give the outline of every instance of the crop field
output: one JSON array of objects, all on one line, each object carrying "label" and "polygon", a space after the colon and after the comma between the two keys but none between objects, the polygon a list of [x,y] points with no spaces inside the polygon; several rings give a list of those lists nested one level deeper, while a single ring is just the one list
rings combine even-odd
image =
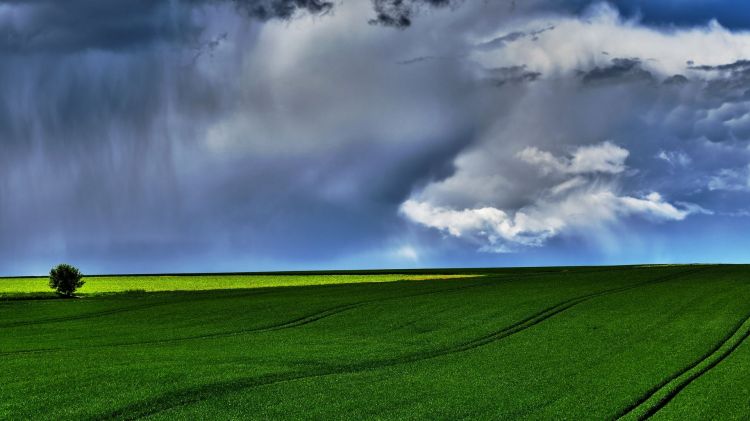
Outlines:
[{"label": "crop field", "polygon": [[745,419],[750,407],[750,266],[674,266],[642,266],[431,271],[400,273],[374,272],[322,274],[174,276],[88,278],[80,299],[57,299],[45,292],[44,278],[0,279],[0,419],[520,419]]},{"label": "crop field", "polygon": [[[250,275],[246,274],[186,276],[182,275],[102,276],[84,278],[85,285],[78,291],[79,295],[92,295],[108,293],[137,292],[213,290],[301,286],[362,283],[372,283],[402,281],[418,281],[430,279],[451,279],[478,276],[470,274],[389,273],[343,274],[322,273],[314,274],[298,274],[293,273],[286,275],[271,274],[265,275]],[[54,296],[48,285],[48,277],[35,277],[31,278],[0,278],[0,297],[19,298],[23,296],[37,297],[46,295]]]}]

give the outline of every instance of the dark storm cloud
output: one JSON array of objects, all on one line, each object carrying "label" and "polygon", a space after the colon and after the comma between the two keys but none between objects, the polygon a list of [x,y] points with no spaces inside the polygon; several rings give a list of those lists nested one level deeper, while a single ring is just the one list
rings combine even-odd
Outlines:
[{"label": "dark storm cloud", "polygon": [[599,66],[581,73],[583,82],[588,84],[595,83],[601,83],[611,81],[650,81],[654,79],[653,75],[642,67],[641,60],[636,58],[613,58],[610,65],[601,67]]},{"label": "dark storm cloud", "polygon": [[679,74],[675,75],[673,75],[665,79],[663,82],[666,85],[679,85],[684,84],[689,82],[688,78],[683,75]]},{"label": "dark storm cloud", "polygon": [[0,6],[12,7],[8,13],[0,14],[0,52],[27,53],[37,52],[62,53],[87,49],[114,50],[143,48],[155,43],[181,44],[194,44],[198,42],[203,29],[203,23],[192,14],[202,7],[226,4],[231,4],[246,17],[261,21],[276,19],[289,20],[300,11],[317,15],[327,13],[333,6],[332,2],[317,0],[188,0],[181,2],[142,0],[123,1],[117,0],[69,0],[64,2],[52,0],[2,0]]},{"label": "dark storm cloud", "polygon": [[693,65],[687,68],[691,70],[698,71],[700,76],[709,76],[705,91],[707,100],[713,99],[714,102],[742,102],[747,100],[748,96],[748,91],[747,87],[750,83],[750,60],[743,60],[717,65]]},{"label": "dark storm cloud", "polygon": [[397,64],[404,65],[410,65],[419,63],[431,60],[450,59],[450,58],[437,57],[431,56],[424,56],[420,57],[417,57],[398,61]]},{"label": "dark storm cloud", "polygon": [[529,71],[525,65],[501,67],[486,70],[487,80],[492,84],[496,86],[501,86],[507,83],[513,83],[532,82],[537,80],[543,75],[539,72]]},{"label": "dark storm cloud", "polygon": [[750,70],[750,60],[738,60],[736,62],[718,65],[691,65],[689,68],[693,70],[714,71],[721,71],[744,72]]},{"label": "dark storm cloud", "polygon": [[548,31],[554,30],[555,26],[551,26],[541,29],[527,32],[521,31],[516,31],[506,34],[483,43],[479,44],[477,48],[486,49],[494,49],[503,47],[507,44],[521,39],[530,38],[535,41],[538,40],[538,36]]},{"label": "dark storm cloud", "polygon": [[[335,259],[345,252],[377,245],[405,227],[396,210],[415,186],[450,174],[453,156],[475,139],[475,127],[466,120],[475,106],[459,97],[475,95],[474,90],[460,85],[465,62],[426,64],[421,70],[381,69],[363,69],[359,60],[329,61],[326,56],[353,57],[357,49],[346,51],[338,44],[303,50],[314,54],[307,65],[327,70],[304,77],[293,66],[282,73],[264,67],[277,52],[256,47],[259,21],[292,18],[296,12],[323,14],[329,9],[321,2],[191,2],[211,5],[195,17],[184,10],[176,15],[161,3],[120,3],[122,15],[110,14],[104,6],[87,11],[96,24],[86,28],[76,10],[89,8],[83,0],[64,6],[54,2],[41,1],[21,7],[25,18],[1,28],[30,33],[39,25],[58,35],[5,45],[0,73],[4,94],[0,99],[0,273],[43,272],[48,262],[71,258],[93,271],[133,271],[192,270],[184,256],[202,256],[203,265],[216,259],[219,269],[258,267],[258,261],[278,259],[307,265]],[[144,30],[120,36],[117,28],[139,20]],[[384,61],[392,64],[403,52],[391,48],[381,49]],[[415,120],[410,99],[425,116]],[[372,107],[398,110],[392,113],[371,113]],[[350,80],[348,90],[338,89],[339,82]],[[244,77],[246,62],[255,67]],[[372,28],[363,14],[362,28]],[[401,83],[397,74],[411,74]],[[242,123],[235,130],[233,116]]]},{"label": "dark storm cloud", "polygon": [[411,25],[414,16],[422,6],[433,7],[443,7],[456,4],[463,0],[372,0],[376,17],[370,20],[370,23],[380,25],[401,28],[405,28]]},{"label": "dark storm cloud", "polygon": [[[193,0],[180,2],[41,1],[0,3],[0,173],[0,273],[44,273],[49,265],[65,258],[97,272],[265,269],[347,264],[341,260],[358,254],[357,265],[400,265],[403,261],[381,259],[397,241],[434,246],[440,236],[420,231],[398,214],[399,205],[417,193],[436,190],[445,203],[469,208],[493,205],[516,209],[533,201],[549,182],[515,156],[519,149],[533,145],[563,157],[577,146],[610,140],[631,151],[628,163],[638,174],[623,184],[633,196],[652,187],[687,202],[695,198],[686,191],[701,191],[708,201],[725,187],[740,195],[744,157],[729,146],[747,139],[747,77],[741,65],[711,69],[678,67],[661,74],[642,58],[606,60],[599,52],[605,48],[617,57],[617,45],[597,45],[594,59],[573,49],[574,68],[555,57],[557,32],[576,19],[564,5],[543,1],[504,2],[412,1]],[[680,83],[649,84],[629,83],[651,77]],[[671,181],[695,170],[690,187]],[[596,83],[597,89],[581,89],[581,79]],[[705,139],[728,145],[718,152]],[[717,172],[716,162],[724,162],[731,171]],[[556,17],[563,16],[554,32],[549,32]]]},{"label": "dark storm cloud", "polygon": [[[626,18],[638,18],[643,24],[658,27],[688,27],[706,25],[710,20],[715,20],[725,27],[735,30],[743,30],[750,29],[750,10],[744,0],[724,0],[720,2],[709,2],[701,0],[690,0],[679,2],[668,0],[610,0],[606,3],[613,5]],[[373,0],[377,16],[372,22],[389,26],[406,27],[410,25],[422,6],[433,7],[442,7],[449,4],[459,6],[464,0]],[[563,12],[582,14],[593,5],[600,4],[602,0],[576,0],[558,1],[508,0],[501,3],[510,12],[516,13],[541,12]]]},{"label": "dark storm cloud", "polygon": [[673,76],[665,80],[664,84],[681,89],[677,92],[691,92],[691,97],[682,98],[684,106],[668,120],[668,125],[683,138],[702,138],[712,142],[745,142],[750,140],[750,107],[746,104],[750,98],[747,87],[750,83],[750,63],[746,60],[739,60],[734,62],[714,65],[688,65],[685,70],[691,73],[690,78],[682,75]]},{"label": "dark storm cloud", "polygon": [[526,37],[528,33],[520,31],[516,31],[493,39],[489,41],[479,45],[480,48],[495,48],[503,46],[507,43],[515,41]]},{"label": "dark storm cloud", "polygon": [[[142,47],[155,43],[199,44],[204,22],[193,12],[209,6],[231,4],[244,15],[259,21],[278,19],[288,20],[302,13],[317,15],[325,14],[340,6],[336,2],[324,0],[188,0],[181,2],[138,0],[127,1],[109,0],[70,0],[63,2],[52,0],[1,0],[0,6],[12,7],[11,11],[0,15],[0,52],[30,53],[42,51],[60,53],[85,49],[117,50]],[[623,14],[640,15],[646,23],[677,24],[703,24],[714,17],[731,27],[745,27],[738,22],[749,22],[736,10],[749,10],[745,7],[710,7],[697,3],[687,7],[675,7],[672,3],[663,1],[645,2],[623,0],[613,2]],[[362,16],[374,24],[399,28],[409,27],[420,12],[429,9],[458,8],[464,6],[465,0],[371,0],[373,17]],[[525,1],[503,1],[499,4],[483,5],[489,13],[500,8],[508,14],[556,12],[580,13],[598,1],[580,0],[557,2],[529,0]],[[486,47],[494,47],[526,37],[535,37],[551,27],[526,33],[513,32],[489,41]]]},{"label": "dark storm cloud", "polygon": [[[335,2],[322,0],[188,0],[181,2],[142,0],[123,1],[115,0],[71,0],[63,2],[52,0],[1,0],[0,5],[13,8],[8,13],[0,14],[0,52],[11,53],[53,52],[61,53],[86,49],[117,50],[145,47],[154,43],[199,44],[204,24],[193,14],[197,9],[229,3],[244,16],[261,22],[277,19],[288,20],[298,16],[300,12],[316,15],[323,15],[333,10]],[[458,2],[453,0],[372,0],[372,8],[376,15],[370,22],[387,26],[406,27],[410,25],[414,14],[422,7],[444,7]]]},{"label": "dark storm cloud", "polygon": [[240,10],[249,16],[263,21],[273,19],[292,19],[299,9],[313,14],[322,14],[330,11],[333,7],[333,2],[322,0],[231,0],[236,6]]},{"label": "dark storm cloud", "polygon": [[184,42],[192,40],[201,30],[190,21],[188,8],[170,7],[170,2],[142,0],[125,1],[107,0],[100,1],[82,0],[73,0],[62,2],[52,0],[20,1],[0,1],[0,7],[10,8],[0,15],[0,51],[5,52],[27,53],[42,51],[60,53],[88,48],[109,49],[138,48],[159,41],[173,41]]}]

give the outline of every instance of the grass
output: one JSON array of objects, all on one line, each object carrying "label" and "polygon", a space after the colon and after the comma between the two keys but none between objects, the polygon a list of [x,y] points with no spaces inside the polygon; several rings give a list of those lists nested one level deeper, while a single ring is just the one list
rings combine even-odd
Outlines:
[{"label": "grass", "polygon": [[[326,285],[318,285],[322,275],[288,275],[285,281],[239,279],[167,277],[173,291],[160,291],[162,278],[132,278],[156,292],[91,295],[75,300],[12,300],[0,302],[0,419],[181,419],[294,418],[523,419],[700,418],[743,418],[749,411],[747,377],[750,373],[750,333],[749,266],[656,266],[636,267],[485,270],[479,276],[445,279],[445,274],[418,282],[394,280],[388,273],[337,275]],[[215,291],[200,287],[201,280],[211,286],[223,285]],[[111,284],[129,278],[100,278]],[[19,292],[2,286],[6,294]],[[245,281],[244,287],[226,287]]]},{"label": "grass", "polygon": [[[85,285],[77,291],[79,295],[128,292],[189,291],[262,288],[361,283],[376,283],[400,281],[419,281],[431,279],[451,279],[478,276],[467,274],[417,274],[394,273],[390,274],[324,274],[302,275],[257,275],[249,274],[227,275],[210,275],[110,276],[84,277]],[[28,277],[26,278],[0,278],[0,296],[37,296],[49,294],[48,277]]]}]

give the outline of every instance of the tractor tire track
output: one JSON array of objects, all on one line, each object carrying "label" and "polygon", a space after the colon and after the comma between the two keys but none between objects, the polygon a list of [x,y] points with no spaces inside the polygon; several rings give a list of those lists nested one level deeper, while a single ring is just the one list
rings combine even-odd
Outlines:
[{"label": "tractor tire track", "polygon": [[111,412],[92,417],[93,420],[125,419],[129,420],[151,416],[178,407],[199,402],[203,400],[239,390],[271,385],[297,380],[345,374],[353,374],[365,371],[421,361],[471,350],[505,338],[530,328],[577,305],[595,298],[672,280],[709,268],[699,266],[698,268],[674,273],[631,285],[591,293],[565,300],[494,332],[450,347],[398,357],[339,366],[324,370],[313,370],[297,372],[273,374],[244,378],[187,388],[146,400],[127,405]]},{"label": "tractor tire track", "polygon": [[467,351],[488,344],[529,328],[584,302],[599,297],[626,291],[648,285],[656,284],[679,278],[703,269],[703,268],[691,270],[663,276],[647,281],[635,284],[607,290],[597,292],[573,298],[562,302],[550,307],[511,325],[503,329],[454,347],[454,348],[442,352],[434,356],[446,355],[452,353]]},{"label": "tractor tire track", "polygon": [[[115,309],[93,312],[69,316],[38,319],[37,320],[0,323],[0,328],[8,328],[74,321],[100,317],[127,312],[153,308],[168,305],[172,305],[187,302],[194,302],[216,300],[228,298],[241,298],[268,294],[279,291],[273,287],[266,288],[255,288],[241,293],[237,293],[226,296],[210,296],[189,298],[181,301],[165,301],[132,306],[128,306]],[[202,290],[194,292],[206,292],[212,290]],[[444,280],[439,278],[429,279],[432,280]],[[236,291],[243,291],[241,288]],[[468,280],[474,278],[464,278]],[[485,276],[476,276],[480,277],[485,278]],[[455,278],[446,278],[450,280]],[[161,293],[166,291],[158,291]]]},{"label": "tractor tire track", "polygon": [[[659,329],[665,324],[677,319],[679,314],[683,312],[686,308],[690,308],[694,303],[703,299],[703,297],[697,297],[684,304],[675,311],[668,315],[664,320],[660,320],[651,324],[638,335],[634,335],[628,343],[631,345],[648,341],[650,339],[641,335],[644,333],[651,333]],[[563,399],[566,395],[558,395],[547,399],[532,406],[520,409],[510,414],[503,414],[509,419],[524,419],[528,418],[536,411],[542,410]],[[586,363],[587,369],[598,368],[605,362],[610,361],[630,346],[619,342],[618,345],[609,348],[606,356],[601,356]],[[581,368],[577,365],[567,373],[557,373],[563,376],[576,375],[582,372]]]},{"label": "tractor tire track", "polygon": [[[499,281],[516,280],[520,278],[528,278],[558,274],[564,274],[568,271],[533,272],[522,274],[502,274],[477,276],[488,281],[480,284],[425,292],[409,295],[403,295],[342,305],[327,309],[276,325],[234,331],[167,339],[111,344],[106,344],[72,348],[46,348],[0,352],[0,356],[84,350],[85,349],[98,349],[111,347],[174,343],[189,340],[206,339],[233,336],[251,333],[258,333],[295,327],[311,323],[365,304],[394,299],[425,295],[487,285],[494,285]],[[164,303],[156,303],[152,305],[134,306],[107,312],[101,312],[67,318],[48,319],[21,324],[26,325],[39,324],[54,322],[61,322],[102,316],[164,305],[174,304],[174,301]],[[624,266],[615,268],[595,269],[578,273],[585,274],[629,270],[633,267]],[[232,295],[231,298],[235,298],[272,292],[269,287],[268,290]],[[203,300],[220,299],[226,297],[206,297],[196,299],[195,301]],[[5,326],[0,324],[0,328]]]},{"label": "tractor tire track", "polygon": [[[228,298],[241,298],[268,294],[279,291],[273,287],[266,288],[256,288],[239,293],[233,294],[226,296],[209,296],[189,298],[181,301],[164,301],[124,307],[120,308],[61,317],[44,318],[35,320],[0,323],[0,328],[9,328],[74,321],[100,317],[127,312],[153,308],[162,306],[178,304],[188,302],[194,302],[225,299]],[[207,292],[212,290],[191,291],[194,292]],[[158,291],[157,293],[169,292],[167,291]],[[236,291],[243,291],[241,288]],[[440,280],[438,277],[434,280]],[[222,291],[230,291],[228,290],[219,290]]]},{"label": "tractor tire track", "polygon": [[[750,313],[745,318],[734,324],[729,332],[708,351],[686,367],[676,372],[649,390],[629,406],[616,415],[615,419],[629,419],[646,420],[655,414],[665,406],[690,384],[705,374],[727,358],[750,337]],[[660,398],[656,396],[661,393],[665,393]]]},{"label": "tractor tire track", "polygon": [[113,348],[117,347],[177,343],[192,340],[210,339],[215,338],[237,336],[245,334],[266,332],[287,329],[306,325],[343,312],[369,304],[386,301],[428,295],[451,292],[472,288],[495,285],[499,283],[497,279],[490,281],[450,288],[422,292],[414,294],[393,296],[345,304],[329,308],[291,320],[268,326],[230,331],[174,338],[110,344],[105,344],[71,348],[43,348],[0,352],[0,356],[71,351],[77,351],[90,349]]},{"label": "tractor tire track", "polygon": [[[89,319],[127,312],[174,304],[179,303],[174,301],[166,301],[125,307],[114,309],[87,313],[70,316],[39,319],[35,320],[0,323],[0,329],[73,321]],[[558,275],[567,273],[567,270],[559,270],[557,271],[546,271],[517,274],[509,273],[504,273],[477,275],[476,278],[513,279],[550,275]],[[267,288],[255,288],[249,291],[243,293],[233,294],[229,298],[239,298],[258,295],[268,294],[277,291],[275,287]],[[617,271],[636,270],[640,268],[627,266],[615,267],[601,268],[577,272],[577,274],[586,274]],[[201,301],[228,298],[226,297],[220,297],[210,296],[208,297],[199,297],[183,301]],[[11,303],[18,300],[2,300],[1,303]],[[432,278],[431,281],[446,280],[439,278]],[[50,301],[50,299],[45,299],[45,301]]]}]

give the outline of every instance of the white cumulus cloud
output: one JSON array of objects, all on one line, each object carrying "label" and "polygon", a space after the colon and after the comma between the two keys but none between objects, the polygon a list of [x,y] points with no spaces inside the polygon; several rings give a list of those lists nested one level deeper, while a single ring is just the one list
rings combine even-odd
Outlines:
[{"label": "white cumulus cloud", "polygon": [[683,220],[692,213],[707,213],[705,209],[689,203],[671,204],[655,191],[644,195],[620,194],[616,180],[602,180],[599,176],[603,174],[614,175],[623,174],[627,168],[625,161],[629,154],[627,150],[607,141],[599,144],[577,147],[569,157],[558,157],[534,147],[528,147],[517,155],[520,160],[536,165],[544,171],[567,175],[567,179],[550,187],[540,186],[531,202],[513,209],[505,209],[495,206],[455,207],[436,203],[441,199],[427,195],[408,199],[400,207],[401,214],[413,222],[478,244],[481,251],[508,252],[524,246],[541,246],[550,238],[565,233],[585,235],[609,225],[616,224],[626,218],[637,217],[654,222]]},{"label": "white cumulus cloud", "polygon": [[402,204],[401,212],[412,221],[431,228],[435,228],[455,237],[465,237],[483,242],[482,250],[505,251],[511,250],[508,245],[540,246],[548,239],[561,233],[575,231],[584,231],[604,224],[617,222],[621,218],[631,216],[639,216],[655,221],[682,220],[693,211],[688,208],[678,208],[667,202],[657,193],[651,193],[643,197],[619,196],[605,188],[591,191],[580,191],[556,201],[544,201],[518,210],[511,214],[503,210],[492,207],[486,207],[471,209],[452,209],[410,199]]},{"label": "white cumulus cloud", "polygon": [[600,144],[581,146],[574,151],[570,157],[555,157],[549,152],[540,150],[534,146],[527,147],[517,154],[519,158],[531,164],[538,165],[543,172],[548,173],[556,172],[565,174],[604,173],[618,174],[625,170],[625,161],[629,154],[627,150],[607,141]]}]

